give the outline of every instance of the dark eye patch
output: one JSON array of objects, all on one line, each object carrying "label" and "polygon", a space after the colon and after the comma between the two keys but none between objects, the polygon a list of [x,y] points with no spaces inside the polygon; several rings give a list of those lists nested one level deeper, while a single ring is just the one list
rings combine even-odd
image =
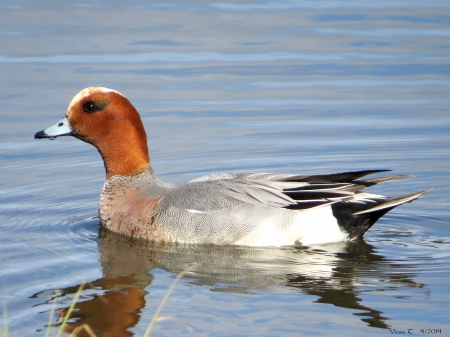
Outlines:
[{"label": "dark eye patch", "polygon": [[95,103],[90,101],[86,103],[85,103],[83,107],[84,111],[90,113],[94,112],[96,108]]},{"label": "dark eye patch", "polygon": [[110,102],[104,101],[87,101],[83,106],[83,110],[88,113],[92,113],[103,110],[108,104]]}]

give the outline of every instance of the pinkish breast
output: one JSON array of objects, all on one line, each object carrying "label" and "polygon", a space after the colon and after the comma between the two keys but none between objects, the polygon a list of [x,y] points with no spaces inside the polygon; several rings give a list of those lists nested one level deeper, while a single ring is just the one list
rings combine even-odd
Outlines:
[{"label": "pinkish breast", "polygon": [[164,241],[170,241],[169,236],[160,229],[157,225],[157,217],[154,212],[163,197],[145,198],[139,189],[134,186],[124,182],[107,180],[100,195],[99,212],[101,223],[104,227],[114,232],[135,238],[142,238],[147,240]]}]

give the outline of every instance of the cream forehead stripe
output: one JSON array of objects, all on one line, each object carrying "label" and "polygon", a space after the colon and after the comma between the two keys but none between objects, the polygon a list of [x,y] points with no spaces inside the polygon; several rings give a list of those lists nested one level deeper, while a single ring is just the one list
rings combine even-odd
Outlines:
[{"label": "cream forehead stripe", "polygon": [[108,88],[104,87],[98,87],[95,89],[101,89],[99,90],[105,93],[113,92],[118,94],[122,96],[124,96],[121,93],[113,89]]},{"label": "cream forehead stripe", "polygon": [[68,111],[70,111],[76,103],[80,101],[83,98],[92,94],[97,93],[115,93],[120,95],[123,96],[121,93],[115,90],[109,88],[103,87],[89,87],[82,90],[76,95],[74,97],[70,103],[69,104]]}]

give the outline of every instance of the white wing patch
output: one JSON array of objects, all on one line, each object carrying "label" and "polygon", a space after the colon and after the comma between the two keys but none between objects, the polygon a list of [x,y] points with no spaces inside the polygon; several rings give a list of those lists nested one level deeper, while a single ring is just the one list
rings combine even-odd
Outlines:
[{"label": "white wing patch", "polygon": [[205,215],[209,213],[208,212],[202,211],[191,209],[186,209],[187,212],[194,214],[201,214]]}]

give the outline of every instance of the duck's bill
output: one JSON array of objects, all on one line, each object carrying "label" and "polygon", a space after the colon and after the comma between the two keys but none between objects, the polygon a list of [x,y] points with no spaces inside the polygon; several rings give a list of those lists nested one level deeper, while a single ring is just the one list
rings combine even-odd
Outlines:
[{"label": "duck's bill", "polygon": [[73,135],[73,132],[66,117],[65,117],[52,126],[44,130],[40,131],[35,134],[35,139],[41,139],[45,138],[54,139],[57,137],[64,136],[69,136]]}]

